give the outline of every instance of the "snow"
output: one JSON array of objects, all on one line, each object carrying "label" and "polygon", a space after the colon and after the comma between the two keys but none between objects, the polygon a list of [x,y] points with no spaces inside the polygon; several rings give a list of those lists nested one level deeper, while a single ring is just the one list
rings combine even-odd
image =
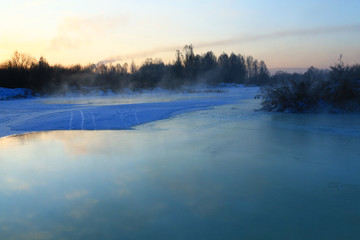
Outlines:
[{"label": "snow", "polygon": [[104,96],[60,97],[54,98],[50,97],[44,98],[20,99],[0,101],[0,137],[37,131],[66,130],[115,130],[130,129],[135,126],[153,121],[164,119],[175,116],[182,113],[206,109],[220,105],[236,103],[238,101],[253,98],[258,92],[260,88],[254,87],[245,87],[237,85],[224,85],[219,88],[206,88],[180,93],[171,92],[158,89],[155,91],[147,91],[142,93],[108,94]]},{"label": "snow", "polygon": [[22,98],[31,96],[31,91],[28,89],[21,88],[17,88],[13,89],[5,88],[0,87],[0,100],[4,100],[16,98]]}]

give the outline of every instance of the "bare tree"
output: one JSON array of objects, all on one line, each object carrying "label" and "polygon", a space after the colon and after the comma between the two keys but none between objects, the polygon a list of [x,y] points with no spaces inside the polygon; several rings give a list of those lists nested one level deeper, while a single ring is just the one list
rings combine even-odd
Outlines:
[{"label": "bare tree", "polygon": [[5,67],[11,68],[22,69],[28,69],[32,67],[32,66],[36,64],[36,59],[27,54],[23,54],[16,51],[15,52],[11,59],[6,63],[5,62]]},{"label": "bare tree", "polygon": [[134,74],[137,70],[138,69],[133,59],[130,66],[130,70],[131,74]]},{"label": "bare tree", "polygon": [[195,58],[194,52],[193,51],[193,47],[191,43],[190,45],[186,45],[183,50],[184,54],[184,63],[185,67],[189,67],[193,65]]}]

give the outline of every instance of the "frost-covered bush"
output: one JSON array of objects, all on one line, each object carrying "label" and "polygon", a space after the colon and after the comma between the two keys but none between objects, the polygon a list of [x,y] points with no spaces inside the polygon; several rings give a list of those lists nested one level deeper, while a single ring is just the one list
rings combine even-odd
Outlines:
[{"label": "frost-covered bush", "polygon": [[1,88],[0,86],[0,100],[4,100],[18,98],[22,98],[31,96],[31,90],[22,88],[8,89],[10,88]]},{"label": "frost-covered bush", "polygon": [[320,112],[324,111],[333,112],[341,112],[360,111],[360,65],[346,66],[342,61],[331,67],[329,71],[320,70],[310,67],[304,75],[298,74],[278,73],[272,77],[272,83],[262,88],[262,92],[263,100],[262,105],[264,110],[282,112]]}]

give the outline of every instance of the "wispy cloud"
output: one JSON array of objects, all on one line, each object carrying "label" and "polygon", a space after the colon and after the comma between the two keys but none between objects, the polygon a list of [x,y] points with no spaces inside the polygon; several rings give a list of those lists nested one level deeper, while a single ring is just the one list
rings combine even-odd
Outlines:
[{"label": "wispy cloud", "polygon": [[[273,40],[289,37],[311,37],[323,35],[339,34],[348,33],[360,33],[360,24],[351,24],[353,25],[330,26],[313,28],[278,31],[269,33],[241,36],[215,41],[211,41],[195,42],[193,47],[199,48],[214,47],[230,45],[238,44],[242,44],[254,42],[275,39]],[[118,55],[112,56],[99,62],[105,64],[107,63],[125,60],[141,57],[146,57],[166,52],[174,51],[183,47],[178,45],[151,49],[146,51],[141,51],[133,54],[123,55]]]},{"label": "wispy cloud", "polygon": [[355,24],[351,25],[333,26],[313,28],[303,29],[298,29],[282,31],[253,35],[237,37],[218,41],[208,42],[201,42],[195,46],[200,48],[205,47],[218,46],[232,44],[238,44],[266,40],[275,39],[279,39],[287,37],[310,37],[322,35],[338,34],[347,33],[360,33],[360,24]]},{"label": "wispy cloud", "polygon": [[127,21],[127,17],[113,17],[96,16],[92,17],[68,17],[62,20],[58,27],[57,34],[55,38],[51,40],[50,50],[70,49],[77,48],[83,45],[88,44],[92,42],[97,38],[106,34],[125,24]]}]

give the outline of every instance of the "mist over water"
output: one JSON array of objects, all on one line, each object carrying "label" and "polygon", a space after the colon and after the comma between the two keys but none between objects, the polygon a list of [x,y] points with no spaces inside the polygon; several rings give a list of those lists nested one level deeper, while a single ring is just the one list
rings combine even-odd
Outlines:
[{"label": "mist over water", "polygon": [[0,239],[114,239],[355,239],[359,236],[360,208],[360,161],[360,128],[357,123],[358,115],[329,115],[264,113],[252,110],[260,105],[257,100],[247,100],[236,104],[221,106],[214,109],[183,114],[177,117],[140,126],[131,131],[70,131],[42,132],[0,139],[0,201]]}]

